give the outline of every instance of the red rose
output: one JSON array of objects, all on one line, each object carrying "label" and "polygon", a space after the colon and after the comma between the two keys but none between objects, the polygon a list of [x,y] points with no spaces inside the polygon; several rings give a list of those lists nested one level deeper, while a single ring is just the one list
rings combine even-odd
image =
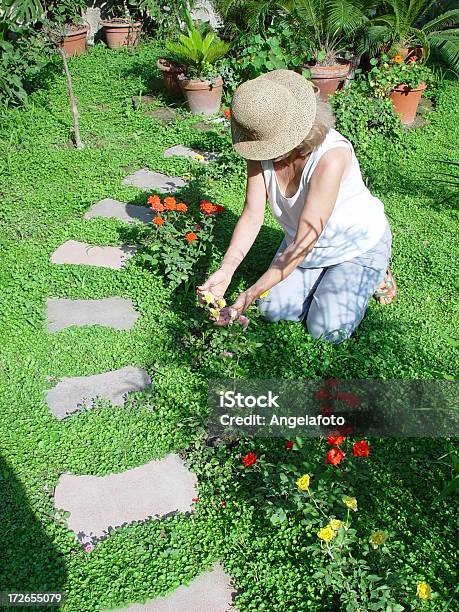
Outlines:
[{"label": "red rose", "polygon": [[325,388],[322,388],[315,392],[315,398],[319,400],[327,400],[331,399],[331,395],[329,390]]},{"label": "red rose", "polygon": [[332,448],[327,452],[326,459],[326,463],[328,463],[336,466],[336,465],[340,464],[343,459],[345,455],[343,451],[341,449],[337,448]]},{"label": "red rose", "polygon": [[370,453],[370,448],[368,444],[365,440],[361,440],[363,441],[358,441],[354,443],[353,448],[353,455],[357,457],[367,457]]},{"label": "red rose", "polygon": [[330,445],[339,446],[345,441],[346,437],[338,432],[332,432],[327,438],[327,443]]},{"label": "red rose", "polygon": [[294,442],[292,441],[286,441],[285,444],[285,449],[290,450],[292,450],[294,446]]},{"label": "red rose", "polygon": [[244,456],[242,460],[244,467],[249,467],[255,464],[257,460],[255,453],[251,452],[250,452]]},{"label": "red rose", "polygon": [[359,405],[361,403],[359,398],[355,395],[351,393],[342,391],[338,391],[336,395],[336,399],[342,401],[350,407],[355,407]]}]

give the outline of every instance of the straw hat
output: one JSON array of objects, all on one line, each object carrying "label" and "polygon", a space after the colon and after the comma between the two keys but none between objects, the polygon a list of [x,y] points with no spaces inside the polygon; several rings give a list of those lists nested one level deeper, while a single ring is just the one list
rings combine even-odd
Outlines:
[{"label": "straw hat", "polygon": [[252,160],[264,160],[273,159],[289,152],[299,145],[309,133],[316,115],[316,87],[301,75],[293,71],[281,69],[270,72],[243,83],[235,91],[231,104],[231,117],[232,139],[234,148],[242,157]]}]

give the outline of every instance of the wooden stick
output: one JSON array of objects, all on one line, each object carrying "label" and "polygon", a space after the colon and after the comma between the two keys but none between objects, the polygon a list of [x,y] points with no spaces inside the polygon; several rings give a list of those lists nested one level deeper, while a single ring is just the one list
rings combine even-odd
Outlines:
[{"label": "wooden stick", "polygon": [[81,139],[79,125],[79,113],[77,105],[77,101],[73,89],[73,84],[71,74],[68,66],[67,57],[66,53],[63,47],[59,46],[58,49],[62,59],[67,82],[67,86],[73,118],[75,140],[75,144],[77,149],[83,149],[84,145]]}]

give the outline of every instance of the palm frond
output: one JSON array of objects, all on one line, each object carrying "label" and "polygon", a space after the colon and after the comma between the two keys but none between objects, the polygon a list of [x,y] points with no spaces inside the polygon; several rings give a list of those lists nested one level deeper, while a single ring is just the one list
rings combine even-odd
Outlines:
[{"label": "palm frond", "polygon": [[215,63],[219,59],[225,55],[229,50],[231,46],[230,44],[220,40],[217,40],[212,44],[207,53],[205,57],[205,61],[211,64]]},{"label": "palm frond", "polygon": [[332,29],[338,32],[343,32],[348,35],[359,29],[364,23],[368,22],[368,18],[351,0],[328,0],[329,16],[329,22]]},{"label": "palm frond", "polygon": [[429,36],[429,40],[431,47],[445,63],[458,73],[459,69],[459,32],[458,28],[453,30],[449,30],[431,33]]},{"label": "palm frond", "polygon": [[439,26],[447,27],[454,26],[459,24],[459,9],[453,9],[442,14],[436,17],[430,21],[425,24],[421,29],[427,34],[443,28],[439,28]]}]

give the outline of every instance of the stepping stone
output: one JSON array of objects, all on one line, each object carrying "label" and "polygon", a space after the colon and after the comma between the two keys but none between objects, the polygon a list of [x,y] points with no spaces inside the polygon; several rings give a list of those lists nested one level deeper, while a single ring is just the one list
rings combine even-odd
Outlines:
[{"label": "stepping stone", "polygon": [[56,249],[51,258],[51,262],[57,264],[75,264],[102,267],[113,269],[123,269],[126,261],[136,253],[136,247],[124,245],[120,247],[116,246],[96,246],[73,240],[69,240]]},{"label": "stepping stone", "polygon": [[124,185],[131,185],[146,190],[156,190],[166,192],[172,192],[185,186],[188,183],[179,177],[172,177],[156,172],[151,171],[147,169],[141,169],[122,180]]},{"label": "stepping stone", "polygon": [[111,401],[114,406],[124,406],[127,394],[145,389],[151,386],[151,379],[144,369],[128,366],[118,370],[85,377],[65,377],[53,388],[48,391],[46,398],[46,402],[50,410],[58,420],[62,420],[68,415],[85,407],[91,408],[95,400],[99,398]]},{"label": "stepping stone", "polygon": [[187,469],[182,459],[177,454],[169,454],[159,460],[153,460],[146,464],[123,472],[102,476],[61,474],[55,490],[54,501],[55,508],[69,512],[68,527],[82,544],[94,543],[108,535],[110,528],[114,528],[137,521],[143,521],[150,518],[162,518],[180,512],[190,512],[192,508],[192,500],[196,495],[197,477]]},{"label": "stepping stone", "polygon": [[46,304],[47,328],[48,332],[55,332],[73,326],[99,325],[119,330],[127,330],[133,327],[140,315],[134,308],[132,300],[119,297],[112,297],[103,299],[89,300],[76,300],[61,298],[48,298]]},{"label": "stepping stone", "polygon": [[230,612],[235,610],[232,603],[234,589],[231,584],[231,579],[225,572],[220,564],[215,564],[212,570],[202,574],[194,580],[187,586],[181,586],[167,596],[148,601],[144,604],[136,604],[123,608],[117,609],[116,612]]},{"label": "stepping stone", "polygon": [[191,126],[195,129],[206,132],[212,131],[216,132],[214,126],[202,121],[199,122],[195,123]]},{"label": "stepping stone", "polygon": [[128,223],[141,222],[150,223],[152,220],[154,215],[152,210],[146,207],[130,204],[129,204],[108,198],[95,203],[90,210],[85,213],[84,218],[87,219],[98,217],[111,218],[115,218]]},{"label": "stepping stone", "polygon": [[157,100],[156,96],[145,94],[147,95],[139,96],[133,96],[132,98],[132,102],[134,109],[138,109],[140,105],[148,106],[154,104]]},{"label": "stepping stone", "polygon": [[145,112],[145,116],[156,119],[160,121],[165,125],[169,124],[175,121],[176,117],[176,110],[166,107],[161,107],[155,110]]},{"label": "stepping stone", "polygon": [[175,156],[181,156],[191,158],[200,161],[204,163],[208,163],[211,161],[215,161],[220,156],[214,152],[209,152],[201,151],[196,149],[192,149],[182,145],[177,145],[167,149],[164,153],[164,157],[169,158]]}]

